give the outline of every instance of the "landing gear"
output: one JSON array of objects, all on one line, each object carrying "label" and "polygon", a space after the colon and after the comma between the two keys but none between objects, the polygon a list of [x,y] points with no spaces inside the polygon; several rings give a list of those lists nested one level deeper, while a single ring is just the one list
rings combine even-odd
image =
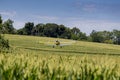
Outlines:
[{"label": "landing gear", "polygon": [[53,44],[53,49],[55,47]]}]

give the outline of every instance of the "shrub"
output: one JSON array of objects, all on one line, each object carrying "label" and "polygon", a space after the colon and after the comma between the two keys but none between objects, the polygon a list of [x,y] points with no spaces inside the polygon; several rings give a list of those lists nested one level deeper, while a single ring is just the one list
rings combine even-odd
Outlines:
[{"label": "shrub", "polygon": [[105,40],[104,43],[113,44],[113,41],[111,40]]},{"label": "shrub", "polygon": [[9,43],[9,41],[3,38],[5,37],[0,34],[0,52],[6,49],[9,49],[10,48]]}]

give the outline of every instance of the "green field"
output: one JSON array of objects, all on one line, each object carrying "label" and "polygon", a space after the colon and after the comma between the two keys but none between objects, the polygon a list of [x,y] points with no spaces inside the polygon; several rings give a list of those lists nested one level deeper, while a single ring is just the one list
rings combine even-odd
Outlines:
[{"label": "green field", "polygon": [[43,51],[42,53],[48,53],[46,52],[53,53],[62,53],[60,54],[69,53],[74,53],[89,54],[102,54],[119,55],[120,53],[120,47],[119,45],[107,44],[97,43],[89,42],[77,41],[69,40],[61,39],[57,39],[61,41],[61,44],[65,44],[64,42],[68,42],[66,44],[68,43],[69,44],[70,42],[70,45],[66,46],[63,46],[63,48],[52,48],[53,43],[54,45],[55,40],[58,40],[55,38],[39,37],[30,36],[26,36],[10,35],[6,35],[6,38],[9,39],[10,43],[10,45],[14,48],[26,49],[35,52],[37,51],[37,53],[41,53],[41,51]]},{"label": "green field", "polygon": [[[6,34],[4,38],[9,39],[10,44],[11,48],[9,52],[10,53],[1,53],[0,56],[0,79],[5,80],[120,80],[120,63],[119,65],[120,59],[120,47],[119,45],[107,44],[94,43],[90,42],[78,41],[63,39],[43,37],[26,36],[14,35],[10,35]],[[53,48],[52,45],[53,45],[55,40],[60,40],[62,45],[63,44],[68,44],[68,45],[61,47],[63,48],[57,47]]]}]

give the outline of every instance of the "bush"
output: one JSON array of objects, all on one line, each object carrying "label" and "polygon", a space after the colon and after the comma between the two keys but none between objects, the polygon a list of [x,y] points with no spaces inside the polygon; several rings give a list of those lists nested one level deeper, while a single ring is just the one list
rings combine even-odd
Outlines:
[{"label": "bush", "polygon": [[105,40],[104,43],[113,44],[113,40]]},{"label": "bush", "polygon": [[9,41],[3,38],[5,37],[0,34],[0,52],[6,49],[9,49],[10,48],[9,43]]}]

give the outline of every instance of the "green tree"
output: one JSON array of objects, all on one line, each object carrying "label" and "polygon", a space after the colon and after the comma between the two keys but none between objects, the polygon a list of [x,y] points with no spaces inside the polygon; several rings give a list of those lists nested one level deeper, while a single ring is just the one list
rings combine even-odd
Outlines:
[{"label": "green tree", "polygon": [[119,44],[120,46],[120,31],[118,30],[113,30],[113,34],[114,38],[113,39],[115,44]]},{"label": "green tree", "polygon": [[24,33],[24,29],[22,28],[23,29],[19,29],[17,30],[17,34],[23,35]]},{"label": "green tree", "polygon": [[25,23],[25,25],[23,29],[23,34],[28,35],[32,35],[32,31],[34,26],[34,23],[32,22],[27,22],[29,23]]},{"label": "green tree", "polygon": [[2,33],[2,18],[0,14],[0,33]]},{"label": "green tree", "polygon": [[91,37],[93,42],[100,42],[100,43],[104,42],[104,38],[101,33],[102,32],[98,32],[96,31],[94,29],[90,35],[90,37]]},{"label": "green tree", "polygon": [[80,31],[80,29],[76,27],[73,27],[71,30],[72,33],[76,35],[79,35]]},{"label": "green tree", "polygon": [[13,26],[13,21],[10,19],[9,19],[3,23],[3,29],[4,33],[8,33],[12,34],[15,33],[15,30]]},{"label": "green tree", "polygon": [[[0,34],[0,52],[4,50],[5,48],[9,49],[10,45],[9,47],[9,41],[4,39],[4,35],[3,37],[1,33]],[[2,31],[2,19],[0,15],[0,31]]]},{"label": "green tree", "polygon": [[52,23],[47,23],[44,27],[44,35],[46,35],[48,37],[58,37],[58,27],[60,27],[56,24]]},{"label": "green tree", "polygon": [[64,32],[61,36],[61,38],[70,39],[71,39],[72,33],[71,34],[71,29],[66,27],[65,31]]},{"label": "green tree", "polygon": [[87,37],[85,33],[81,32],[79,28],[74,27],[71,29],[72,37],[71,38],[75,40],[87,40]]},{"label": "green tree", "polygon": [[103,35],[103,41],[104,43],[108,43],[112,44],[113,42],[112,38],[113,40],[113,36],[112,32],[108,31],[100,31],[101,35],[102,37]]},{"label": "green tree", "polygon": [[8,50],[10,46],[9,45],[9,41],[3,38],[5,37],[0,34],[0,52],[4,50],[3,49],[7,48]]},{"label": "green tree", "polygon": [[79,34],[79,40],[87,40],[88,38],[85,33],[81,32]]},{"label": "green tree", "polygon": [[34,35],[40,36],[44,36],[44,24],[40,23],[41,24],[38,24],[33,28],[32,33]]},{"label": "green tree", "polygon": [[79,38],[80,36],[80,29],[76,27],[73,27],[71,30],[71,34],[72,32],[71,37],[72,39],[77,40],[81,38]]},{"label": "green tree", "polygon": [[64,37],[62,35],[65,33],[66,27],[63,25],[59,25],[58,29],[57,30],[58,37],[62,37],[60,38]]},{"label": "green tree", "polygon": [[0,24],[2,24],[2,18],[0,14]]}]

